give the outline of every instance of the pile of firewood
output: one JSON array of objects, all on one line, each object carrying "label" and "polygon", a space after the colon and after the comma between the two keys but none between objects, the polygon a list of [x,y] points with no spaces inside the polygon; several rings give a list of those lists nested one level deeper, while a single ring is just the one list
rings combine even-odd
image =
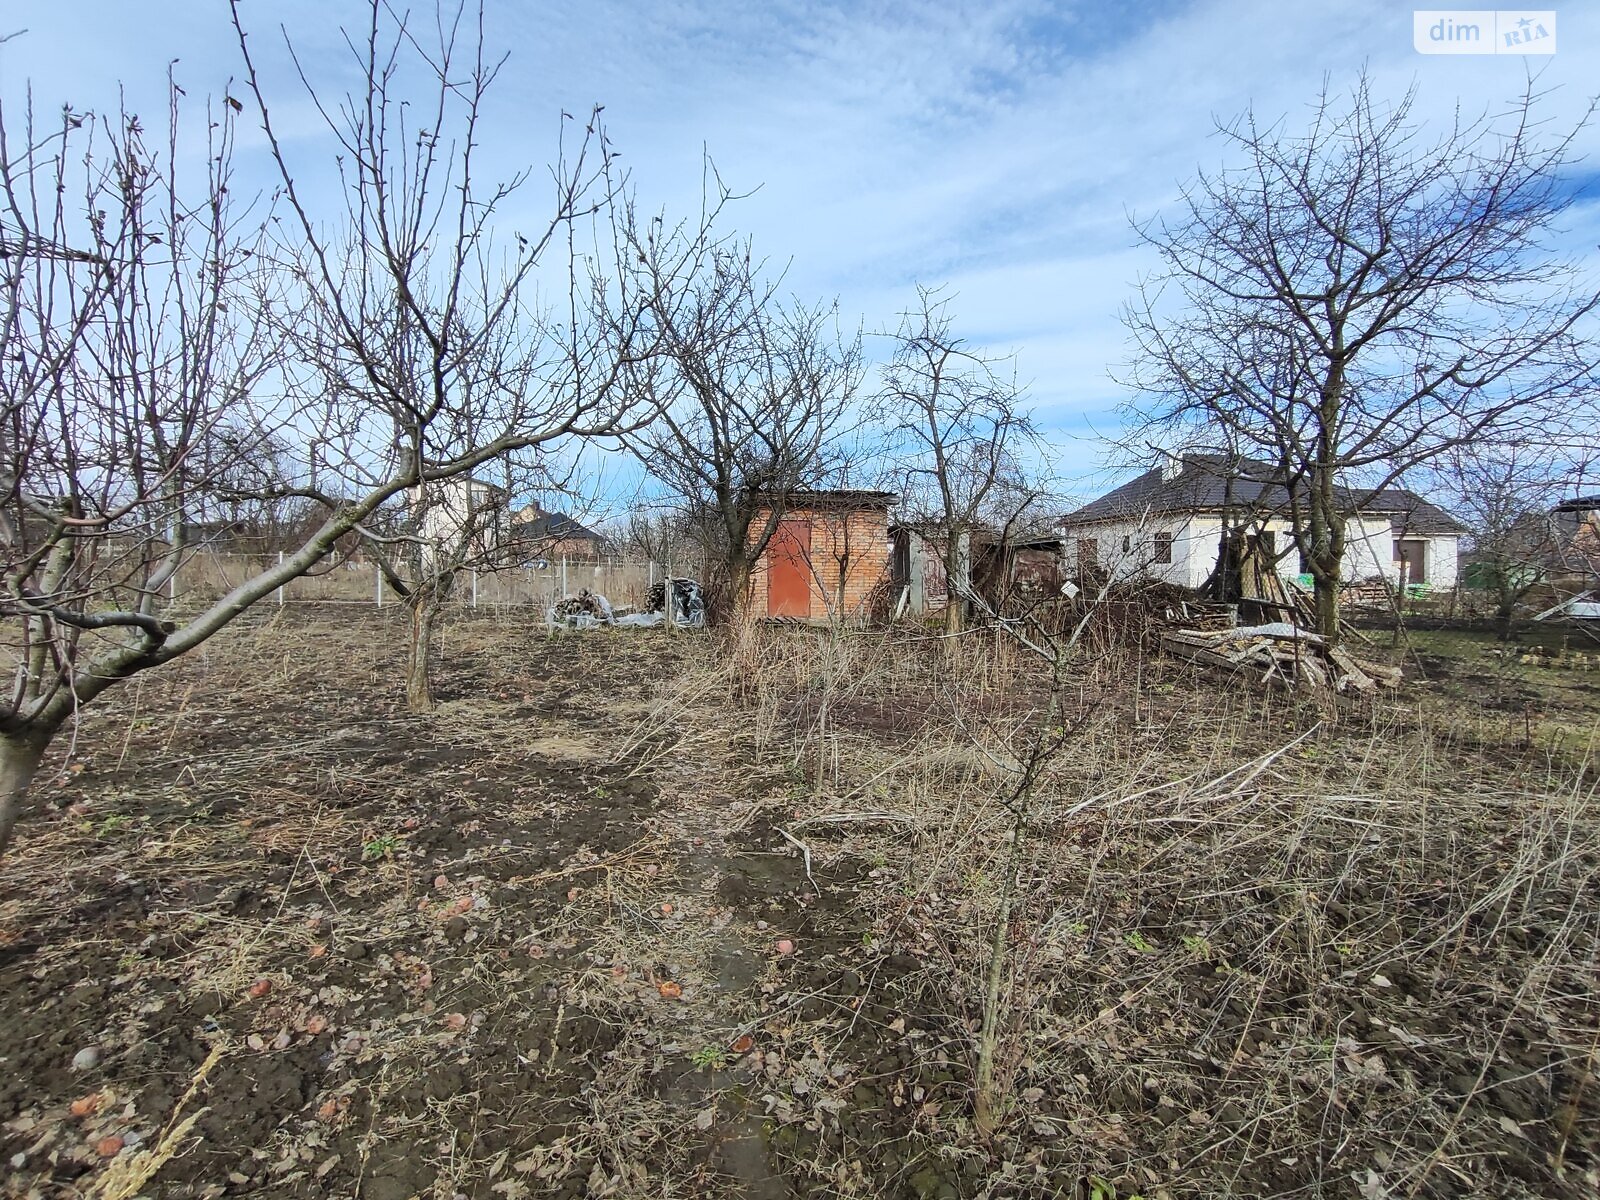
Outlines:
[{"label": "pile of firewood", "polygon": [[569,595],[556,602],[550,610],[551,623],[574,624],[589,621],[607,624],[611,623],[614,617],[613,609],[606,597],[583,588],[576,596]]},{"label": "pile of firewood", "polygon": [[1319,635],[1287,623],[1273,623],[1222,630],[1176,629],[1161,635],[1164,650],[1198,664],[1235,673],[1246,673],[1265,685],[1288,690],[1373,693],[1380,687],[1397,687],[1401,680],[1400,668],[1358,660],[1341,647],[1331,646]]}]

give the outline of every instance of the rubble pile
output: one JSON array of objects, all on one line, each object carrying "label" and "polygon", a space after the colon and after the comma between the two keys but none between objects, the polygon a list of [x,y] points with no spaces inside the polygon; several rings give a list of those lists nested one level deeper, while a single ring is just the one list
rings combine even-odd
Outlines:
[{"label": "rubble pile", "polygon": [[1396,667],[1359,660],[1339,646],[1330,646],[1322,636],[1284,621],[1220,630],[1182,628],[1162,633],[1161,644],[1167,652],[1195,663],[1228,672],[1249,674],[1261,684],[1287,690],[1372,694],[1382,687],[1398,687],[1403,673]]},{"label": "rubble pile", "polygon": [[[645,611],[649,613],[659,613],[670,618],[673,624],[682,626],[699,627],[706,623],[707,613],[704,594],[698,582],[688,578],[674,577],[652,584],[646,594]],[[672,613],[666,613],[669,584],[672,598]]]}]

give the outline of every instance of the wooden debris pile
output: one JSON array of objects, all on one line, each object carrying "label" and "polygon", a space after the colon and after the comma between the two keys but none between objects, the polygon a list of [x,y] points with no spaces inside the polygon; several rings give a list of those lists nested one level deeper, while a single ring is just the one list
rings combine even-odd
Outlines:
[{"label": "wooden debris pile", "polygon": [[1394,592],[1390,583],[1378,576],[1366,580],[1343,584],[1339,593],[1339,603],[1342,608],[1362,610],[1392,611],[1395,603]]},{"label": "wooden debris pile", "polygon": [[1319,635],[1285,622],[1221,630],[1179,629],[1165,632],[1160,640],[1165,651],[1192,662],[1232,673],[1248,673],[1261,684],[1286,690],[1350,692],[1370,695],[1380,687],[1397,687],[1401,680],[1400,668],[1358,660],[1341,647],[1331,646]]},{"label": "wooden debris pile", "polygon": [[1165,608],[1163,615],[1167,624],[1202,632],[1211,632],[1234,628],[1237,624],[1238,605],[1212,602],[1191,598],[1175,600]]}]

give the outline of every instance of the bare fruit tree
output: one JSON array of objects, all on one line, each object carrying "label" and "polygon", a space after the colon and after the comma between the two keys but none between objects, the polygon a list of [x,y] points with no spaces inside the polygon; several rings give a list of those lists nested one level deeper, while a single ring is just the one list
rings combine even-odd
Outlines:
[{"label": "bare fruit tree", "polygon": [[510,489],[470,473],[410,488],[389,533],[370,522],[364,544],[410,617],[410,633],[406,670],[406,698],[409,711],[422,714],[435,709],[432,654],[435,631],[463,573],[495,568],[503,551],[510,498]]},{"label": "bare fruit tree", "polygon": [[[365,38],[365,87],[343,107],[345,224],[319,225],[303,203],[246,53],[246,69],[283,183],[278,211],[241,212],[230,189],[236,97],[207,116],[208,150],[202,161],[179,131],[180,90],[174,85],[165,127],[153,138],[136,114],[67,111],[45,126],[30,112],[0,111],[0,545],[4,558],[3,627],[11,687],[0,710],[0,852],[8,843],[35,773],[55,735],[108,687],[192,651],[284,583],[312,570],[394,498],[537,445],[620,428],[628,405],[612,387],[605,352],[619,337],[615,315],[605,345],[581,332],[588,288],[572,287],[566,322],[545,321],[523,298],[535,262],[562,232],[604,210],[615,193],[604,135],[596,125],[554,164],[549,218],[501,257],[488,244],[489,220],[507,188],[482,194],[470,170],[482,93],[494,76],[472,22],[442,14],[438,55],[385,6],[374,2]],[[220,503],[312,503],[320,514],[275,563],[198,612],[174,610],[164,592],[189,550],[193,522]],[[421,63],[434,100],[424,137],[401,123],[400,68]],[[286,454],[307,471],[260,470]]]},{"label": "bare fruit tree", "polygon": [[1295,544],[1314,578],[1319,632],[1334,638],[1352,484],[1373,493],[1456,447],[1492,435],[1503,440],[1595,391],[1592,317],[1600,300],[1593,281],[1550,247],[1552,226],[1576,194],[1562,179],[1575,135],[1544,137],[1531,87],[1504,112],[1456,122],[1432,136],[1413,118],[1413,93],[1390,106],[1375,98],[1364,76],[1347,99],[1323,89],[1308,129],[1298,136],[1248,115],[1219,129],[1234,163],[1187,186],[1174,216],[1137,227],[1164,264],[1124,312],[1136,346],[1127,382],[1140,394],[1129,408],[1138,428],[1156,440],[1224,442],[1277,468],[1288,489]]},{"label": "bare fruit tree", "polygon": [[181,624],[165,611],[165,588],[183,559],[204,496],[247,473],[266,436],[251,416],[249,398],[279,361],[277,345],[251,319],[251,299],[259,287],[258,231],[229,195],[234,129],[229,111],[211,114],[206,164],[189,176],[179,168],[179,93],[173,85],[166,120],[151,132],[135,113],[65,111],[43,124],[32,110],[0,112],[0,553],[4,558],[4,648],[12,682],[0,710],[0,853],[5,848],[29,785],[50,741],[81,707],[123,678],[168,661],[197,645],[293,569],[234,592],[223,605]]},{"label": "bare fruit tree", "polygon": [[1470,530],[1471,546],[1465,557],[1475,577],[1474,582],[1488,593],[1502,640],[1509,637],[1517,606],[1533,589],[1548,579],[1560,559],[1561,541],[1550,511],[1562,497],[1566,476],[1554,453],[1531,446],[1494,447],[1481,445],[1457,447],[1441,465],[1442,484],[1456,512]]},{"label": "bare fruit tree", "polygon": [[[484,186],[478,174],[481,105],[505,60],[485,58],[481,9],[442,9],[428,40],[385,5],[373,2],[364,36],[350,39],[367,92],[330,105],[312,93],[342,149],[343,212],[336,239],[325,235],[278,137],[235,4],[240,44],[293,222],[293,235],[278,243],[279,267],[296,284],[272,311],[283,337],[294,349],[300,385],[331,404],[321,442],[333,447],[339,493],[324,490],[316,498],[336,510],[343,495],[402,487],[408,516],[395,536],[361,528],[411,617],[406,693],[413,712],[432,709],[431,650],[439,618],[462,572],[490,560],[490,529],[503,519],[511,489],[473,476],[478,469],[507,478],[535,475],[543,452],[562,442],[624,433],[650,412],[648,397],[622,396],[614,358],[635,352],[637,322],[613,313],[611,344],[586,310],[598,277],[580,280],[574,226],[607,210],[619,194],[611,150],[595,110],[572,148],[566,142],[551,172],[551,208],[537,228],[496,231],[532,173]],[[559,312],[541,306],[536,286],[554,277],[564,291]],[[407,86],[407,67],[424,80],[421,91]],[[567,256],[554,270],[552,248]]]},{"label": "bare fruit tree", "polygon": [[626,439],[650,475],[684,505],[690,525],[700,531],[732,604],[744,596],[753,567],[778,527],[788,494],[814,487],[828,476],[862,372],[860,340],[840,335],[835,307],[784,299],[747,243],[710,236],[711,218],[731,196],[716,183],[718,202],[698,224],[665,229],[661,220],[627,220],[623,235],[628,254],[621,320],[642,314],[645,336],[659,351],[653,356],[625,355],[628,396],[638,404],[661,409],[659,419]]},{"label": "bare fruit tree", "polygon": [[918,286],[918,308],[903,315],[881,388],[872,405],[872,414],[885,430],[897,484],[900,488],[902,517],[931,531],[942,555],[949,597],[945,607],[946,631],[958,632],[964,627],[969,587],[972,535],[990,523],[1007,532],[1041,492],[1028,481],[1027,457],[1038,447],[1038,435],[1015,380],[1001,375],[1002,362],[973,352],[953,331],[948,299],[938,290]]}]

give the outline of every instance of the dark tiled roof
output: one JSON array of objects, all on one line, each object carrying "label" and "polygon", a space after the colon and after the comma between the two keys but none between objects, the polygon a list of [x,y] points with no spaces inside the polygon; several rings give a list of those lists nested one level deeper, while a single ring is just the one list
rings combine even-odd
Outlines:
[{"label": "dark tiled roof", "polygon": [[550,541],[572,539],[586,539],[598,542],[604,540],[603,535],[591,530],[565,514],[557,513],[543,513],[525,520],[519,521],[511,527],[514,539],[530,541]]},{"label": "dark tiled roof", "polygon": [[[1210,454],[1183,455],[1179,472],[1165,476],[1161,469],[1151,470],[1062,518],[1062,524],[1068,526],[1092,522],[1171,513],[1208,512],[1286,512],[1290,501],[1280,473],[1272,464],[1259,460]],[[1421,534],[1460,533],[1465,527],[1442,510],[1410,492],[1395,488],[1370,492],[1360,489],[1340,488],[1344,508],[1373,515],[1391,515],[1409,531]]]},{"label": "dark tiled roof", "polygon": [[1356,498],[1362,511],[1374,514],[1390,514],[1396,532],[1420,535],[1458,535],[1466,532],[1466,526],[1435,505],[1404,489],[1385,489],[1374,493],[1357,493]]},{"label": "dark tiled roof", "polygon": [[1065,525],[1159,513],[1221,510],[1225,508],[1271,508],[1287,504],[1283,487],[1275,481],[1275,469],[1269,464],[1252,459],[1229,460],[1217,455],[1184,455],[1181,472],[1167,476],[1162,469],[1152,469],[1062,518]]}]

